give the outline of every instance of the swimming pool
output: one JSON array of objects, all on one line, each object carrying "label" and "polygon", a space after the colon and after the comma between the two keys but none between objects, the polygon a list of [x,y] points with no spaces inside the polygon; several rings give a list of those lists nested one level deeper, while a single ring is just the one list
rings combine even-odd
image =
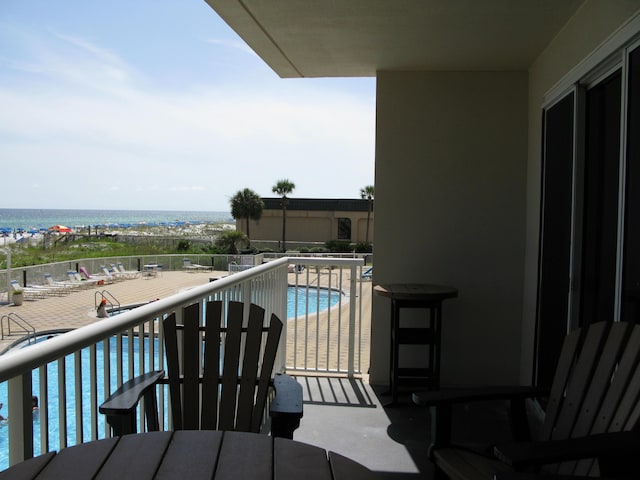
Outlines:
[{"label": "swimming pool", "polygon": [[324,288],[308,288],[300,286],[298,287],[288,287],[287,298],[287,318],[289,319],[307,314],[312,314],[334,306],[340,301],[340,292],[336,290],[331,290]]},{"label": "swimming pool", "polygon": [[[318,311],[322,311],[337,304],[340,299],[340,292],[334,289],[320,288],[313,287],[308,289],[302,286],[294,287],[288,287],[287,306],[287,319],[308,314],[313,314]],[[147,304],[148,302],[135,304],[125,305],[112,308],[108,310],[109,316],[114,316],[131,310]],[[90,315],[95,317],[95,312],[91,311]]]},{"label": "swimming pool", "polygon": [[[293,317],[322,311],[337,304],[340,300],[341,294],[335,290],[299,287],[288,287],[287,318]],[[59,450],[59,398],[57,388],[59,371],[56,362],[47,366],[48,383],[50,386],[48,394],[49,421],[48,430],[50,442],[49,449]],[[68,355],[65,362],[66,394],[65,406],[68,446],[81,442],[76,440],[75,387],[71,380],[75,375],[74,356]],[[99,343],[96,348],[97,380],[97,404],[101,403],[105,400],[104,391],[103,361],[104,363],[103,344]],[[84,349],[81,354],[81,367],[83,376],[82,389],[82,397],[89,399],[91,394],[90,390],[89,369],[90,362],[89,349]],[[0,423],[0,471],[9,466],[8,453],[8,427]],[[40,455],[40,419],[37,411],[34,415],[34,455]],[[89,441],[90,423],[90,412],[84,407],[82,421],[84,436],[83,441]],[[7,383],[0,384],[0,400],[5,406],[0,413],[10,418],[10,414],[7,410]],[[128,340],[123,338],[123,372],[128,372]],[[116,340],[112,337],[109,348],[111,365],[116,365]],[[34,371],[32,377],[32,388],[35,395],[39,395],[39,371]],[[104,438],[104,415],[98,415],[98,438]],[[139,339],[134,337],[132,345],[136,361],[139,353]],[[116,389],[116,371],[112,369],[110,381],[110,391]],[[144,351],[148,352],[149,338],[144,338]],[[136,367],[134,376],[139,373]],[[145,363],[149,360],[145,357]]]}]

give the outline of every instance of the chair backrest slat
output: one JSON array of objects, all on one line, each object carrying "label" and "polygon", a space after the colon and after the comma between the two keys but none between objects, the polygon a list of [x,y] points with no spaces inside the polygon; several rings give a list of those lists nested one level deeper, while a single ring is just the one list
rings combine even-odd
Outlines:
[{"label": "chair backrest slat", "polygon": [[176,320],[176,313],[171,313],[163,322],[163,326],[165,342],[165,352],[166,356],[171,409],[174,428],[179,431],[183,428],[182,417],[182,404],[180,378]]},{"label": "chair backrest slat", "polygon": [[624,356],[621,365],[628,364],[628,368],[627,379],[622,378],[617,372],[615,382],[620,384],[619,388],[623,391],[618,395],[621,397],[619,405],[611,419],[611,425],[601,432],[612,432],[633,430],[638,428],[640,424],[640,326],[635,326],[632,333]]},{"label": "chair backrest slat", "polygon": [[235,425],[237,390],[237,383],[239,367],[243,314],[243,304],[236,302],[229,302],[227,316],[226,333],[224,343],[224,366],[222,373],[221,396],[219,410],[219,430],[235,430]]},{"label": "chair backrest slat", "polygon": [[258,432],[261,424],[264,408],[259,407],[265,405],[272,376],[273,367],[275,363],[276,356],[279,345],[279,341],[283,327],[282,321],[276,316],[272,314],[270,322],[268,334],[266,343],[264,347],[263,365],[261,371],[256,394],[256,398],[252,420],[251,431]]},{"label": "chair backrest slat", "polygon": [[[589,383],[585,398],[575,421],[575,426],[566,438],[584,437],[594,431],[596,418],[601,416],[600,421],[610,423],[611,415],[608,409],[620,403],[619,389],[614,389],[615,380],[619,379],[621,383],[626,383],[625,378],[629,376],[629,367],[635,367],[623,359],[625,350],[632,325],[628,323],[617,323],[611,324],[602,349],[592,360],[596,363],[596,368]],[[564,462],[558,466],[556,473],[567,474],[580,473],[585,476],[590,472],[594,464],[593,460],[585,460],[578,462]],[[593,352],[587,351],[581,355],[588,355]],[[589,330],[599,330],[595,327]],[[579,368],[579,361],[576,368]]]},{"label": "chair backrest slat", "polygon": [[562,408],[562,413],[558,418],[556,425],[551,434],[551,439],[566,439],[570,437],[575,424],[588,388],[593,377],[594,371],[600,356],[601,351],[608,327],[607,323],[603,322],[601,323],[593,324],[588,330],[578,357],[577,358],[573,374],[570,378],[566,390],[566,396]]},{"label": "chair backrest slat", "polygon": [[[562,440],[603,433],[635,429],[640,425],[640,325],[624,322],[600,322],[573,332],[566,338],[554,380],[548,408],[541,435],[543,440],[549,438]],[[547,466],[544,471],[562,474],[592,475],[598,473],[598,465],[593,458],[574,462],[564,462],[560,464]]]},{"label": "chair backrest slat", "polygon": [[258,376],[258,366],[262,340],[262,334],[264,318],[264,310],[253,303],[250,307],[246,336],[245,346],[241,372],[238,398],[236,428],[242,431],[250,431],[251,427],[255,393]]},{"label": "chair backrest slat", "polygon": [[[632,324],[625,322],[616,322],[611,327],[603,350],[580,413],[578,421],[570,437],[582,437],[592,433],[598,428],[604,428],[600,433],[607,432],[613,411],[620,402],[623,389],[626,384],[635,364],[630,362],[632,355],[623,356],[625,351],[631,353],[629,349],[625,350]],[[596,419],[601,423],[600,427],[596,423]]]},{"label": "chair backrest slat", "polygon": [[545,419],[540,434],[542,439],[549,439],[555,425],[559,413],[564,400],[565,389],[573,367],[576,353],[579,345],[581,334],[580,330],[575,330],[566,337],[563,345],[550,392],[545,413]]},{"label": "chair backrest slat", "polygon": [[206,340],[202,390],[202,402],[201,425],[202,429],[217,429],[218,417],[219,386],[220,368],[220,357],[222,302],[208,302],[206,308],[205,342]]},{"label": "chair backrest slat", "polygon": [[194,430],[199,429],[200,397],[200,380],[201,364],[200,357],[201,346],[199,304],[194,304],[186,307],[183,311],[183,321],[184,327],[182,339],[183,374],[183,429],[188,430]]}]

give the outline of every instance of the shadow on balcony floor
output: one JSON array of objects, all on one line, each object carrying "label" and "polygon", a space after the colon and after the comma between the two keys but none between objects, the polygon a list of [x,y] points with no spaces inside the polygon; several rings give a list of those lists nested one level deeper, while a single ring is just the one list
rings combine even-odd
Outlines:
[{"label": "shadow on balcony floor", "polygon": [[426,455],[428,444],[428,413],[426,409],[414,406],[408,395],[396,408],[384,408],[377,390],[361,379],[296,376],[303,388],[305,408],[301,426],[293,435],[296,440],[320,446],[351,458],[379,473],[381,479],[408,480],[432,478],[430,465]]},{"label": "shadow on balcony floor", "polygon": [[[381,479],[400,480],[433,479],[433,468],[426,456],[430,440],[430,423],[428,409],[412,404],[410,392],[400,393],[398,405],[386,408],[382,405],[390,399],[382,393],[386,388],[369,385],[361,379],[296,376],[303,387],[305,408],[300,428],[294,434],[294,439],[337,452],[358,461],[372,470],[378,472]],[[471,439],[467,446],[480,448],[509,438],[506,417],[506,405],[499,402],[486,402],[475,406],[462,406],[454,409],[454,436]]]}]

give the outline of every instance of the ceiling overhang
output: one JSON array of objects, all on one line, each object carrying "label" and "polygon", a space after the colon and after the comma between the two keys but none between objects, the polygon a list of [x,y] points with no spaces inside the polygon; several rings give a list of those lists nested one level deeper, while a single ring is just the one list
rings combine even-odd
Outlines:
[{"label": "ceiling overhang", "polygon": [[373,77],[380,70],[473,70],[527,70],[585,0],[299,0],[205,0],[280,77]]}]

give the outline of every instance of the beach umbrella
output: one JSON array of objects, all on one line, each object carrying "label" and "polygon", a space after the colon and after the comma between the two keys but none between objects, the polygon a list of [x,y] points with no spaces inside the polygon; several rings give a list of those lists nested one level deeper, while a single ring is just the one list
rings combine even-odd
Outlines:
[{"label": "beach umbrella", "polygon": [[71,232],[71,228],[61,225],[54,225],[54,226],[48,228],[49,231],[54,231],[58,232],[65,233]]},{"label": "beach umbrella", "polygon": [[28,233],[35,234],[36,234],[40,231],[34,228],[33,228],[29,230],[28,229]]}]

